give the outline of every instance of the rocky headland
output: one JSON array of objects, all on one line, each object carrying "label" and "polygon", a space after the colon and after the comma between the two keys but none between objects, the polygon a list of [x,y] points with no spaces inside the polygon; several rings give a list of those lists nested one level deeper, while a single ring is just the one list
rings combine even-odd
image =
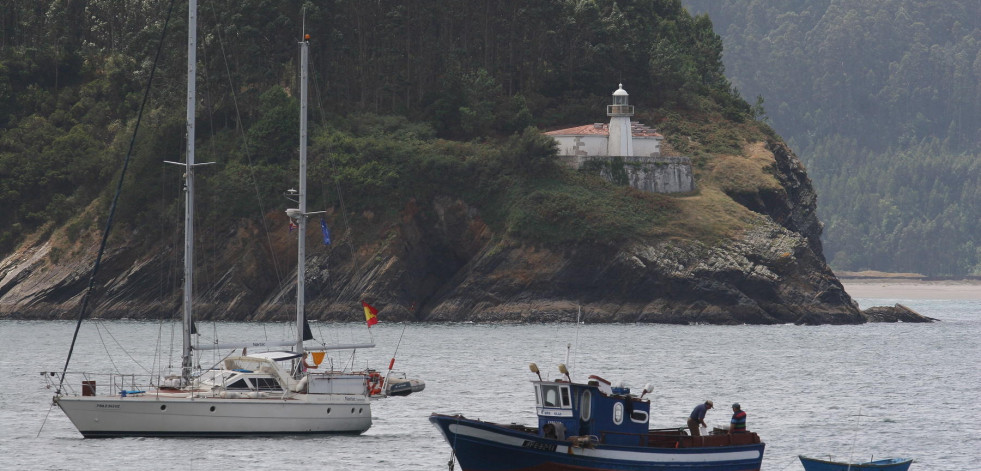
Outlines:
[{"label": "rocky headland", "polygon": [[[821,225],[816,216],[817,197],[798,158],[780,141],[753,147],[776,184],[721,188],[727,197],[756,216],[752,226],[713,241],[678,238],[636,239],[615,243],[599,240],[565,244],[541,244],[495,232],[482,218],[480,209],[453,195],[440,195],[429,201],[405,201],[393,219],[362,214],[357,236],[341,235],[333,245],[313,248],[308,257],[307,307],[309,319],[357,321],[360,317],[359,300],[369,300],[386,320],[418,322],[537,322],[574,321],[579,312],[586,322],[753,324],[852,324],[894,321],[931,322],[901,305],[860,310],[825,261],[820,241]],[[201,319],[290,321],[295,305],[295,262],[293,238],[283,231],[271,231],[245,219],[236,226],[208,236],[197,272],[196,315]],[[0,318],[63,319],[76,318],[99,242],[96,228],[71,240],[62,228],[28,240],[0,262]],[[104,258],[87,314],[99,318],[171,318],[177,316],[180,302],[179,245],[154,245],[136,231],[119,237]],[[266,220],[286,226],[285,215],[269,214]]]}]

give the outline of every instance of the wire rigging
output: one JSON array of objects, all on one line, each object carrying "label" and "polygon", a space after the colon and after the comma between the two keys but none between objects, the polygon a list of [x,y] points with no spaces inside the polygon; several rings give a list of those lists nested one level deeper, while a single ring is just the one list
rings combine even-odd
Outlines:
[{"label": "wire rigging", "polygon": [[[345,241],[350,251],[352,264],[352,277],[356,275],[359,271],[358,261],[356,255],[350,222],[344,200],[340,181],[335,178],[330,178],[335,184],[339,207],[344,227],[344,232],[341,239]],[[323,104],[324,100],[318,74],[315,69],[313,73],[314,87],[317,98],[317,107],[321,117],[321,122],[325,123],[327,119],[327,115]],[[333,175],[337,175],[337,165],[336,160],[328,157],[333,154],[333,147],[328,139],[326,146],[326,158],[329,169]],[[322,184],[325,207],[327,202],[326,182]]]},{"label": "wire rigging", "polygon": [[[235,122],[236,130],[241,134],[243,152],[247,159],[250,179],[259,205],[259,218],[262,224],[263,230],[278,285],[283,284],[283,277],[280,271],[278,260],[274,251],[269,229],[266,219],[264,205],[255,171],[255,167],[249,145],[248,137],[244,129],[236,88],[233,82],[225,49],[221,28],[216,27],[216,34],[225,70],[236,118]],[[218,20],[218,14],[212,1],[211,10],[216,25],[220,24]]]},{"label": "wire rigging", "polygon": [[152,83],[163,47],[175,1],[171,0],[151,69],[144,92],[143,98],[131,138],[129,146],[120,174],[101,240],[95,263],[89,277],[89,282],[80,304],[76,325],[65,364],[60,377],[56,395],[61,393],[64,382],[85,313],[94,288],[95,282],[108,241],[108,237],[114,222],[114,218],[123,184],[132,155],[136,139],[142,120],[145,108],[148,101]]}]

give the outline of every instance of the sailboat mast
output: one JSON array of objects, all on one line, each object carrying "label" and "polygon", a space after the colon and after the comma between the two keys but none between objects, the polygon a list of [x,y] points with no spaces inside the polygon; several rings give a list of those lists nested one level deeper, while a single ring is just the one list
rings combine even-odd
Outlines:
[{"label": "sailboat mast", "polygon": [[296,352],[300,354],[305,353],[303,348],[305,317],[305,240],[307,217],[307,184],[306,180],[307,164],[307,137],[308,53],[309,43],[305,37],[300,43],[301,59],[300,98],[299,184],[298,207],[300,215],[298,223],[297,278],[297,296],[296,309],[297,337]]},{"label": "sailboat mast", "polygon": [[187,127],[186,134],[187,140],[185,174],[185,203],[184,272],[183,306],[182,379],[184,384],[190,384],[192,363],[191,354],[192,294],[193,283],[194,249],[193,245],[194,195],[194,163],[196,83],[196,19],[197,0],[189,0],[187,62],[188,66],[186,116]]}]

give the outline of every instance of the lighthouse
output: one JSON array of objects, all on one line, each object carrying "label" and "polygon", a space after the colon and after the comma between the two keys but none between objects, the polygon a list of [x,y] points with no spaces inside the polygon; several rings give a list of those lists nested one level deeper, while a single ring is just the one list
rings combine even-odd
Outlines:
[{"label": "lighthouse", "polygon": [[568,156],[568,163],[577,169],[587,160],[594,157],[660,157],[660,146],[663,136],[653,129],[631,119],[634,114],[634,106],[629,104],[629,96],[622,83],[612,94],[612,103],[606,106],[607,115],[611,118],[608,124],[602,122],[545,132],[545,134],[555,139],[558,145],[560,156]]},{"label": "lighthouse", "polygon": [[612,103],[606,106],[607,115],[610,119],[609,123],[600,122],[544,132],[557,143],[559,161],[572,169],[598,168],[601,176],[618,184],[626,184],[642,191],[660,193],[682,193],[695,191],[691,160],[687,156],[661,156],[661,141],[665,138],[655,130],[631,119],[634,115],[634,106],[629,103],[629,96],[622,83],[612,94]]},{"label": "lighthouse", "polygon": [[631,120],[630,119],[634,113],[634,107],[629,104],[629,94],[624,90],[621,82],[618,89],[612,93],[612,104],[607,106],[607,114],[610,118],[609,127],[609,134],[607,155],[612,156],[634,156],[633,150]]}]

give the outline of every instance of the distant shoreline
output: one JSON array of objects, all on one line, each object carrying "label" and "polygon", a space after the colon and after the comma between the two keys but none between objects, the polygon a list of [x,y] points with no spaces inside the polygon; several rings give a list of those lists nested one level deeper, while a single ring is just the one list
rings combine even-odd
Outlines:
[{"label": "distant shoreline", "polygon": [[854,298],[914,299],[981,300],[981,280],[976,277],[961,279],[938,280],[920,276],[899,276],[879,277],[853,276],[838,274],[839,278],[848,294]]}]

